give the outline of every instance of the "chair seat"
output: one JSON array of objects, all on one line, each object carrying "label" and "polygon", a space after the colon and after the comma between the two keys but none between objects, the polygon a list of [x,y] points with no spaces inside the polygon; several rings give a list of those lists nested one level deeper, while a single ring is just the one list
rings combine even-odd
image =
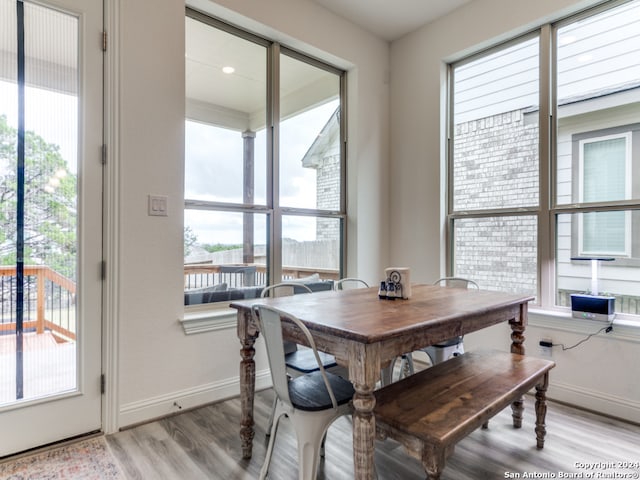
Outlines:
[{"label": "chair seat", "polygon": [[[296,409],[307,411],[318,411],[332,408],[332,402],[324,382],[320,371],[316,371],[290,380],[289,385],[289,393],[292,404]],[[352,398],[354,394],[354,389],[351,382],[329,372],[325,372],[327,376],[338,405],[343,405],[349,402]]]},{"label": "chair seat", "polygon": [[[302,348],[285,355],[285,363],[286,367],[305,374],[318,371],[319,367],[312,349]],[[329,369],[337,366],[337,363],[332,355],[322,352],[318,352],[322,364],[325,369]]]}]

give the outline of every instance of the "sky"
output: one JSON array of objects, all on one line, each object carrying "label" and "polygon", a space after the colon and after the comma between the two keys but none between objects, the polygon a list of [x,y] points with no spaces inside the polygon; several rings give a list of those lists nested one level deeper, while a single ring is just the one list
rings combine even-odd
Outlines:
[{"label": "sky", "polygon": [[[242,203],[242,191],[243,143],[240,132],[222,129],[194,122],[187,122],[185,140],[185,198],[223,202]],[[339,102],[336,100],[281,122],[281,137],[280,162],[282,171],[281,180],[281,205],[305,208],[316,208],[316,179],[315,170],[301,167],[301,160],[337,107]],[[198,243],[210,243],[237,244],[242,242],[242,214],[225,212],[200,212],[186,211],[185,222],[198,235]],[[255,203],[264,205],[266,201],[266,138],[263,130],[257,133],[255,143]],[[308,217],[286,219],[286,231],[289,237],[302,241],[315,239],[315,222],[309,222]],[[266,237],[266,217],[257,214],[255,240],[260,245]]]},{"label": "sky", "polygon": [[[194,122],[186,122],[186,198],[242,203],[242,138],[238,131],[216,129]],[[300,167],[302,158],[338,105],[337,100],[284,121],[281,126],[281,137],[286,148],[281,149],[282,186],[281,199],[283,205],[308,208],[314,208],[316,203],[316,189],[315,170]],[[26,128],[36,132],[48,142],[58,145],[72,173],[77,172],[77,99],[73,96],[27,87],[25,95],[25,108]],[[186,212],[185,224],[190,225],[197,234],[199,243],[214,243],[236,244],[242,242],[242,214],[227,212]],[[257,133],[255,144],[256,160],[255,183],[255,202],[261,204],[266,204],[266,143],[264,131]],[[17,84],[0,81],[0,114],[6,115],[10,125],[17,128]],[[285,228],[289,236],[300,241],[315,239],[315,223],[304,217],[286,219]],[[261,239],[266,239],[266,216],[258,215],[256,219],[256,243],[262,243]]]},{"label": "sky", "polygon": [[[77,98],[73,96],[30,87],[25,87],[25,130],[33,131],[44,138],[46,142],[59,145],[62,156],[68,162],[69,171],[77,173]],[[6,115],[10,126],[17,128],[17,84],[0,81],[0,115]]]}]

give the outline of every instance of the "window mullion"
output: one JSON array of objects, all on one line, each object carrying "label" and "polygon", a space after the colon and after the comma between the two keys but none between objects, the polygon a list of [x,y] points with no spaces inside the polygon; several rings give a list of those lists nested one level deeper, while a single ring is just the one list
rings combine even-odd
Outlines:
[{"label": "window mullion", "polygon": [[447,98],[448,103],[447,108],[447,112],[448,116],[446,126],[446,163],[445,174],[446,176],[444,184],[446,185],[446,205],[447,219],[445,229],[445,239],[446,243],[445,250],[446,259],[445,266],[445,276],[453,276],[455,271],[455,260],[454,255],[455,251],[454,242],[454,220],[451,216],[454,208],[453,187],[453,166],[454,150],[453,146],[454,118],[454,112],[453,110],[455,93],[454,82],[454,69],[452,64],[449,64],[447,70],[447,77],[449,94]]},{"label": "window mullion", "polygon": [[538,303],[544,307],[552,307],[555,303],[555,225],[554,216],[550,214],[551,205],[554,203],[555,191],[552,172],[555,172],[555,121],[555,63],[554,32],[549,24],[542,26],[540,33],[540,54],[539,63],[540,67],[539,84],[539,203],[540,210],[538,217]]},{"label": "window mullion", "polygon": [[280,47],[279,43],[273,43],[268,50],[267,94],[268,124],[267,128],[271,133],[268,137],[267,143],[268,169],[267,187],[269,204],[274,214],[270,216],[269,225],[269,284],[274,284],[280,282],[282,277],[282,211],[280,207],[280,173],[279,151],[280,87]]}]

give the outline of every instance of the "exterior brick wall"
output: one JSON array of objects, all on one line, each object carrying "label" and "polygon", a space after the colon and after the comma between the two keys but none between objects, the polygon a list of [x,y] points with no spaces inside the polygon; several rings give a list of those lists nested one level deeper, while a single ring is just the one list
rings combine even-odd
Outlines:
[{"label": "exterior brick wall", "polygon": [[[538,128],[536,122],[526,123],[523,111],[517,110],[463,123],[456,125],[454,173],[454,188],[455,210],[470,210],[533,206],[538,205]],[[537,228],[535,216],[519,216],[466,219],[456,220],[455,237],[455,275],[472,279],[485,288],[534,294],[536,290],[537,262]]]},{"label": "exterior brick wall", "polygon": [[454,171],[455,178],[454,193],[456,200],[455,209],[466,210],[520,206],[534,206],[538,204],[538,129],[537,122],[525,123],[525,115],[522,110],[517,110],[463,123],[456,125],[454,149],[455,154]]},{"label": "exterior brick wall", "polygon": [[[321,164],[317,168],[317,184],[316,188],[317,204],[317,209],[338,210],[340,205],[340,155],[333,155],[324,158]],[[316,223],[316,237],[318,241],[328,240],[333,241],[340,237],[340,223],[334,219],[317,218]]]}]

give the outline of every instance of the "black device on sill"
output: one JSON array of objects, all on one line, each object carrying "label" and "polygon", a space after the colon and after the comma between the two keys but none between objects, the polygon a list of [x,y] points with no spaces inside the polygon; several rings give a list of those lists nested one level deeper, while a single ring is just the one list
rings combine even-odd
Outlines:
[{"label": "black device on sill", "polygon": [[570,260],[586,260],[591,261],[592,267],[591,294],[571,294],[571,304],[572,316],[575,318],[610,321],[615,318],[615,297],[611,296],[598,294],[598,266],[600,261],[614,261],[615,259],[611,257],[574,257]]}]

